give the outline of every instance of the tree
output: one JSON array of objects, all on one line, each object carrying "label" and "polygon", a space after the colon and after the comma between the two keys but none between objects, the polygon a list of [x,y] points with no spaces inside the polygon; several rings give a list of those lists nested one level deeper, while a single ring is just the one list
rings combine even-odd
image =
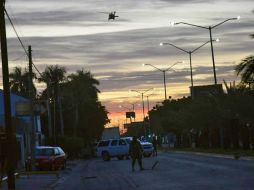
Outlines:
[{"label": "tree", "polygon": [[[95,79],[91,73],[82,69],[75,72],[66,77],[65,76],[65,69],[62,67],[54,66],[50,66],[45,69],[40,80],[48,83],[48,88],[42,93],[41,98],[47,97],[47,90],[50,89],[50,97],[54,97],[56,91],[62,92],[61,93],[62,110],[63,114],[64,128],[66,138],[72,136],[75,138],[82,138],[85,143],[88,143],[95,139],[99,139],[102,133],[105,124],[109,122],[108,115],[107,117],[108,112],[98,99],[98,93],[100,93],[99,88],[98,90],[99,81]],[[62,138],[58,138],[59,140]]]},{"label": "tree", "polygon": [[54,113],[53,122],[54,125],[53,130],[54,135],[55,133],[56,135],[60,127],[57,127],[61,125],[61,131],[63,136],[63,127],[61,111],[61,103],[59,97],[59,83],[65,81],[65,77],[66,71],[64,67],[60,67],[57,65],[50,65],[52,66],[47,66],[42,74],[43,75],[39,78],[38,79],[39,82],[45,82],[47,85],[47,87],[42,94],[41,98],[44,99],[49,99],[53,100],[53,104],[52,106],[51,104],[50,109],[54,111],[50,113]]},{"label": "tree", "polygon": [[51,85],[55,86],[59,83],[65,80],[66,69],[64,67],[60,67],[57,65],[51,65],[46,67],[44,72],[42,72],[42,75],[39,79],[38,77],[39,82],[45,82],[48,86],[46,87],[53,86]]},{"label": "tree", "polygon": [[237,65],[235,69],[237,73],[237,75],[241,75],[241,78],[242,82],[247,83],[253,82],[254,80],[254,56],[252,55],[250,56],[249,56],[243,59],[240,63],[240,64]]},{"label": "tree", "polygon": [[[254,55],[251,55],[245,58],[237,65],[235,69],[237,73],[237,75],[241,75],[241,78],[242,82],[247,83],[249,83],[249,85],[254,82]],[[250,34],[251,38],[254,38],[254,34]],[[254,11],[253,12],[254,14]]]},{"label": "tree", "polygon": [[93,139],[98,139],[102,132],[106,123],[109,122],[106,109],[101,104],[98,100],[98,93],[100,92],[97,87],[99,85],[99,81],[95,79],[91,73],[82,69],[77,71],[77,72],[68,76],[68,81],[64,83],[60,86],[63,96],[63,104],[64,116],[67,129],[70,134],[76,135],[82,137],[87,142]]},{"label": "tree", "polygon": [[[20,67],[15,67],[12,73],[10,73],[10,88],[11,92],[12,92],[18,95],[28,98],[30,97],[29,94],[29,73],[27,69],[22,70],[22,68]],[[32,92],[34,98],[36,95],[36,88],[33,82],[32,86],[33,88]],[[36,76],[35,73],[32,73],[32,77],[33,79],[37,77]]]}]

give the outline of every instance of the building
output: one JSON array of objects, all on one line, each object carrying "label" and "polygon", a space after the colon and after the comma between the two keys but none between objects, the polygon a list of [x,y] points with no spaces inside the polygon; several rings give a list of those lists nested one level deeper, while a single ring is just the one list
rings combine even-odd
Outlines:
[{"label": "building", "polygon": [[192,94],[195,99],[195,97],[206,96],[211,96],[221,94],[223,94],[223,91],[222,84],[217,84],[215,85],[206,85],[196,86],[190,87],[190,91],[194,94]]},{"label": "building", "polygon": [[[21,167],[25,165],[25,160],[30,153],[31,155],[31,125],[31,117],[29,116],[18,116],[16,112],[16,104],[22,102],[30,103],[29,102],[29,100],[23,97],[11,93],[11,98],[10,96],[11,102],[12,124],[13,124],[15,132],[16,132],[16,138],[18,145],[18,151],[19,149],[18,156],[19,160],[18,162],[18,166],[22,166]],[[36,141],[35,143],[37,146],[42,144],[44,137],[41,131],[41,127],[40,116],[35,114],[34,119],[34,125],[36,133]],[[4,107],[3,90],[0,89],[0,131],[4,132],[5,131],[4,112]]]}]

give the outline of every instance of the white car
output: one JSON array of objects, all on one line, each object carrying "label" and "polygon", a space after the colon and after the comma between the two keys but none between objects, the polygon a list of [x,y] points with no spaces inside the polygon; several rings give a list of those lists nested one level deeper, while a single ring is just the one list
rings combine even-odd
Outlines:
[{"label": "white car", "polygon": [[[143,156],[146,157],[150,157],[152,154],[154,150],[153,144],[149,142],[144,141],[140,141],[139,139],[139,141],[142,147],[143,151]],[[123,137],[120,139],[123,139],[127,141],[128,143],[129,145],[132,140],[132,137]]]},{"label": "white car", "polygon": [[96,148],[96,153],[99,158],[101,156],[104,161],[109,161],[111,157],[116,157],[120,160],[124,159],[125,155],[127,157],[129,153],[129,145],[125,139],[111,139],[107,140],[103,140],[99,141],[99,142]]}]

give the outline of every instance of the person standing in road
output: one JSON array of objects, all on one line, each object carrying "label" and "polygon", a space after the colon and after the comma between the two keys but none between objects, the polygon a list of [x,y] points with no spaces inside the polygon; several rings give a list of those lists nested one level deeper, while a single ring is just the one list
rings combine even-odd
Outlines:
[{"label": "person standing in road", "polygon": [[129,149],[129,153],[131,157],[132,161],[132,170],[134,173],[135,169],[135,163],[137,159],[138,161],[138,165],[139,163],[140,170],[144,170],[143,166],[142,165],[142,147],[140,143],[141,142],[138,142],[137,138],[134,136],[132,141],[131,141]]},{"label": "person standing in road", "polygon": [[154,148],[153,155],[153,156],[157,156],[157,144],[158,144],[157,140],[155,136],[153,136],[152,143]]}]

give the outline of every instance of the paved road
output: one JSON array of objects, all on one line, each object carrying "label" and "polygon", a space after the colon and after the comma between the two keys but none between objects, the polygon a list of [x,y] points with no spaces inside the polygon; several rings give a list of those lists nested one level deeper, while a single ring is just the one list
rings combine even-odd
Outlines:
[{"label": "paved road", "polygon": [[[254,161],[236,160],[225,158],[220,158],[182,153],[161,153],[158,157],[146,158],[143,160],[144,166],[147,170],[139,171],[137,166],[136,172],[131,172],[130,160],[126,160],[118,161],[117,159],[113,159],[109,162],[105,162],[100,159],[95,159],[87,161],[83,161],[69,173],[65,175],[57,182],[51,185],[51,189],[58,190],[136,190],[188,190],[254,190]],[[159,163],[154,170],[150,170],[151,166],[157,159]]]}]

